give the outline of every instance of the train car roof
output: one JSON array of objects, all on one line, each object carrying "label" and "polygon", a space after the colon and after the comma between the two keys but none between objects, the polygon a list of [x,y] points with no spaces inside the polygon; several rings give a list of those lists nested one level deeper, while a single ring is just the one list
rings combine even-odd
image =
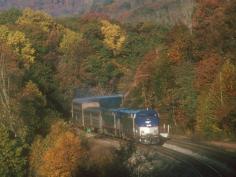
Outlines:
[{"label": "train car roof", "polygon": [[97,96],[89,97],[77,98],[73,99],[73,103],[84,104],[82,103],[96,102],[96,101],[98,102],[102,100],[110,99],[119,98],[123,98],[123,95],[121,94],[116,94],[118,95],[103,96]]}]

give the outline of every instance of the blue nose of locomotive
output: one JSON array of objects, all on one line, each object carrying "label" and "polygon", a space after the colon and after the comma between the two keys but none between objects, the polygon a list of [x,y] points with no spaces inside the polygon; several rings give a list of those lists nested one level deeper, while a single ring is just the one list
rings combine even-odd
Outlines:
[{"label": "blue nose of locomotive", "polygon": [[159,118],[157,112],[153,110],[147,110],[143,111],[140,111],[140,112],[136,114],[136,117],[135,122],[138,127],[155,127],[159,125]]}]

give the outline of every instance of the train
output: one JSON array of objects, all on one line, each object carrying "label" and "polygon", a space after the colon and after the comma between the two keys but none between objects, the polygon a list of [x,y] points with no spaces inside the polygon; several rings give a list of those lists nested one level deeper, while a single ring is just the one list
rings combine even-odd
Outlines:
[{"label": "train", "polygon": [[111,96],[97,96],[93,97],[77,98],[73,99],[72,104],[72,120],[80,127],[88,131],[92,131],[113,136],[125,139],[132,140],[145,144],[163,144],[169,137],[169,125],[166,132],[161,132],[160,120],[160,116],[158,112],[152,109],[139,109],[121,108],[123,100],[123,95],[113,95]]}]

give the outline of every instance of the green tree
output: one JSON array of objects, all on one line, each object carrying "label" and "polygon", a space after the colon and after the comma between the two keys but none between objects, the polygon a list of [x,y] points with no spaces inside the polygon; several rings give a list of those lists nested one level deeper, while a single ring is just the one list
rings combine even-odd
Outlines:
[{"label": "green tree", "polygon": [[11,9],[10,9],[6,11],[1,12],[0,15],[0,24],[15,24],[15,23],[17,20],[22,14],[21,10],[13,8]]},{"label": "green tree", "polygon": [[47,126],[44,119],[45,119],[46,115],[46,100],[45,98],[39,90],[36,84],[35,84],[31,81],[29,81],[23,89],[20,94],[20,106],[19,110],[20,112],[20,116],[24,122],[25,125],[27,126],[28,130],[29,141],[32,141],[36,134],[44,134],[46,129],[47,129]]},{"label": "green tree", "polygon": [[26,71],[24,75],[24,81],[26,82],[30,80],[37,85],[39,89],[45,97],[47,101],[47,108],[56,111],[60,113],[65,114],[67,113],[68,108],[66,109],[64,101],[63,96],[60,91],[58,86],[58,82],[55,78],[55,75],[53,70],[51,66],[43,62],[37,62],[32,65],[29,70]]},{"label": "green tree", "polygon": [[173,115],[177,124],[179,124],[177,126],[181,127],[182,130],[186,132],[185,130],[190,130],[192,134],[194,131],[196,120],[196,116],[197,96],[197,92],[193,84],[195,76],[194,64],[193,64],[189,61],[185,61],[176,66],[172,66],[172,67],[174,74],[175,79],[174,81],[175,83],[173,89],[173,98],[172,98],[175,103],[171,103],[177,105],[173,105],[171,106],[175,106],[175,115]]},{"label": "green tree", "polygon": [[15,137],[13,132],[8,131],[5,127],[1,125],[0,128],[0,135],[1,139],[0,144],[0,176],[5,177],[22,177],[26,176],[27,168],[26,147],[27,147],[21,139],[17,137]]}]

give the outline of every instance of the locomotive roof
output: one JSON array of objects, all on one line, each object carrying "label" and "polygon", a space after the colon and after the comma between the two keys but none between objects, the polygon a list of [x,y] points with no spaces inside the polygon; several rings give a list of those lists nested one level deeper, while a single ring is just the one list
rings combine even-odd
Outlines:
[{"label": "locomotive roof", "polygon": [[110,111],[117,113],[132,114],[137,114],[148,113],[152,114],[156,113],[156,111],[151,109],[132,109],[124,108],[120,108],[118,109],[113,109]]}]

